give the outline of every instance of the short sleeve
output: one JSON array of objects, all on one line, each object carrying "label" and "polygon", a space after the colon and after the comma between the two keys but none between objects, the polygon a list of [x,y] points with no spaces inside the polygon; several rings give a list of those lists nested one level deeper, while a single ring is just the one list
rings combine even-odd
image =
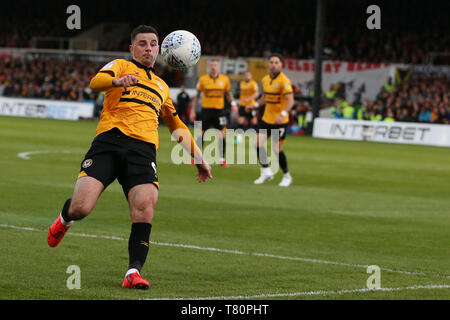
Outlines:
[{"label": "short sleeve", "polygon": [[281,93],[281,94],[285,95],[284,94],[292,93],[293,91],[293,89],[290,81],[288,80],[290,79],[285,79],[285,81],[284,81],[282,86]]},{"label": "short sleeve", "polygon": [[202,79],[200,79],[197,84],[196,89],[199,93],[200,92],[204,90],[203,82]]}]

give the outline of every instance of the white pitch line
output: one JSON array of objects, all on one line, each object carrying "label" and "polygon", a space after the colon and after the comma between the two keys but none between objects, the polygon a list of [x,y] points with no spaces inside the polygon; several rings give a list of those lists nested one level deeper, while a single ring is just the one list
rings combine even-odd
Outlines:
[{"label": "white pitch line", "polygon": [[45,150],[43,151],[34,151],[22,152],[17,154],[18,157],[23,159],[26,160],[30,160],[30,155],[39,154],[46,154],[50,152]]},{"label": "white pitch line", "polygon": [[450,289],[450,285],[437,284],[435,285],[419,285],[404,287],[390,288],[370,289],[366,288],[356,289],[351,289],[333,290],[327,291],[323,290],[302,292],[279,293],[269,294],[231,296],[202,297],[184,298],[164,298],[142,299],[145,300],[229,300],[252,299],[265,299],[269,298],[290,297],[306,296],[339,295],[355,293],[384,292],[401,291],[408,290],[431,289]]},{"label": "white pitch line", "polygon": [[58,153],[62,153],[66,154],[73,153],[78,153],[77,151],[63,150],[56,150],[52,151],[48,150],[42,150],[38,151],[31,151],[21,152],[17,154],[18,157],[24,159],[24,160],[28,160],[32,159],[29,157],[32,155],[39,154]]},{"label": "white pitch line", "polygon": [[[223,249],[211,247],[203,247],[195,245],[169,243],[149,241],[154,245],[173,247],[192,249],[199,250],[225,253],[241,255],[246,255],[273,258],[283,260],[307,262],[312,263],[327,264],[347,267],[362,268],[367,269],[368,265],[344,263],[343,262],[329,261],[317,259],[298,257],[277,255],[264,253],[250,252],[238,251],[240,250]],[[428,274],[421,272],[410,271],[387,268],[380,268],[380,270],[395,273],[425,276],[450,279],[450,276],[437,274]],[[70,235],[89,238],[106,239],[111,240],[128,241],[128,239],[115,236],[101,235],[69,232],[66,234]],[[5,224],[0,224],[0,227],[14,229],[30,231],[46,232],[48,231],[34,228],[17,226]]]},{"label": "white pitch line", "polygon": [[[52,153],[61,154],[59,153],[66,154],[82,154],[82,152],[75,150],[38,150],[34,151],[27,151],[18,153],[17,156],[22,159],[27,160],[31,160],[31,156],[33,155],[40,154],[47,154]],[[169,160],[164,160],[160,159],[159,158],[158,163],[173,163]],[[189,163],[191,162],[187,163],[185,164],[191,164]]]}]

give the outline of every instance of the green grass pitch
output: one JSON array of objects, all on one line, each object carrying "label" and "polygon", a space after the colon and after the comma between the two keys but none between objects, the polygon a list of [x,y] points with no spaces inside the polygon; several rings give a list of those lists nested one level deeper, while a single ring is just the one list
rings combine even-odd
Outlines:
[{"label": "green grass pitch", "polygon": [[[0,299],[153,299],[164,298],[289,299],[450,299],[450,148],[314,139],[310,137],[289,136],[285,148],[294,182],[290,188],[279,188],[280,172],[273,181],[257,186],[252,184],[259,174],[259,165],[232,165],[227,169],[213,164],[213,180],[203,184],[196,182],[194,166],[173,164],[170,159],[173,142],[166,127],[160,127],[160,148],[158,154],[158,171],[161,187],[152,231],[150,252],[142,273],[152,286],[146,291],[122,289],[121,284],[128,265],[127,241],[130,229],[128,206],[118,183],[114,182],[104,193],[90,216],[74,224],[58,248],[49,248],[46,242],[47,229],[58,215],[65,200],[71,196],[79,167],[95,133],[96,123],[0,117]],[[380,290],[367,290],[367,265],[380,266]],[[80,289],[68,290],[67,281],[71,275],[67,270],[73,264],[81,270]]]}]

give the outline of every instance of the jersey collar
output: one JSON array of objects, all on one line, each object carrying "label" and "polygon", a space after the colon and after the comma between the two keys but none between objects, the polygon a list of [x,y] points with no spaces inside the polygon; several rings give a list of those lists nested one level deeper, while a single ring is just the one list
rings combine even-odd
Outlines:
[{"label": "jersey collar", "polygon": [[210,73],[208,74],[211,79],[215,80],[219,78],[220,73],[217,74],[216,77],[213,77]]},{"label": "jersey collar", "polygon": [[281,71],[279,72],[272,77],[272,75],[270,75],[271,79],[272,80],[276,79],[281,73]]},{"label": "jersey collar", "polygon": [[141,68],[145,70],[149,79],[152,79],[150,72],[151,70],[154,74],[155,70],[153,67],[148,67],[142,64],[134,59],[131,59],[131,62],[137,66],[139,68]]}]

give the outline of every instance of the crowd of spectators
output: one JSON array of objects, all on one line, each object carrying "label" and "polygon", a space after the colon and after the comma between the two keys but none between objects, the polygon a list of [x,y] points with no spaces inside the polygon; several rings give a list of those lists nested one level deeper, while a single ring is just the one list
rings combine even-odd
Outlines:
[{"label": "crowd of spectators", "polygon": [[[286,58],[309,59],[314,58],[315,1],[300,1],[278,0],[276,6],[263,2],[230,0],[225,3],[205,1],[183,1],[174,5],[169,2],[160,1],[147,8],[142,3],[142,10],[130,10],[128,3],[116,3],[112,5],[106,1],[97,1],[88,5],[80,4],[82,16],[82,30],[69,30],[66,26],[65,4],[61,2],[47,8],[27,1],[23,5],[29,7],[34,5],[33,10],[20,10],[21,19],[19,24],[16,15],[6,14],[16,6],[20,6],[21,0],[5,3],[6,7],[0,15],[0,47],[32,47],[34,37],[73,37],[103,22],[127,23],[131,28],[139,24],[152,24],[159,30],[161,37],[176,29],[187,29],[196,34],[202,45],[202,54],[207,55],[239,56],[246,57],[261,57],[273,52],[282,53]],[[369,30],[366,26],[366,9],[370,2],[362,0],[336,0],[327,2],[325,42],[326,53],[329,59],[345,61],[419,63],[428,62],[428,54],[432,52],[450,52],[449,19],[439,13],[450,9],[448,4],[424,6],[421,1],[378,1],[382,11],[381,30]],[[101,42],[99,50],[114,51],[128,51],[129,37],[123,34],[123,38],[112,41]]]},{"label": "crowd of spectators", "polygon": [[[177,28],[191,30],[200,39],[203,55],[219,55],[233,57],[263,57],[272,52],[280,52],[285,58],[304,59],[314,59],[315,1],[300,1],[278,0],[276,7],[262,1],[250,1],[230,0],[226,3],[193,0],[180,2],[176,5],[162,1],[151,4],[151,8],[144,8],[148,3],[142,3],[142,10],[129,10],[129,4],[120,2],[112,6],[107,0],[101,0],[87,4],[80,3],[82,18],[82,30],[69,30],[66,26],[66,3],[60,2],[49,7],[23,0],[5,3],[0,16],[0,47],[33,47],[33,37],[57,37],[69,38],[88,30],[101,22],[110,21],[127,24],[131,27],[141,24],[152,24],[160,31],[160,38]],[[382,30],[370,30],[366,28],[366,7],[372,3],[367,0],[336,0],[327,2],[325,44],[326,58],[333,60],[374,62],[427,63],[430,52],[450,52],[449,20],[435,11],[446,12],[450,2],[439,8],[435,5],[423,6],[420,0],[377,1],[382,8]],[[95,100],[98,96],[89,89],[89,81],[104,63],[99,63],[83,60],[66,61],[52,58],[38,58],[33,60],[1,58],[0,63],[0,96],[42,98],[78,101]],[[375,101],[364,100],[354,106],[344,100],[335,100],[333,111],[336,117],[345,117],[343,109],[354,111],[352,117],[357,119],[449,123],[449,78],[436,75],[415,75],[411,80],[398,85],[389,84],[381,89]],[[128,51],[129,37],[112,42],[103,42],[99,50],[116,51]],[[156,65],[157,72],[172,86],[179,86],[183,83],[179,73],[171,72]],[[299,103],[295,109],[303,124],[309,106]],[[17,7],[25,6],[30,9],[17,11]],[[9,12],[21,12],[15,16]]]},{"label": "crowd of spectators", "polygon": [[[347,101],[344,96],[338,95],[332,99],[328,99],[324,94],[325,106],[331,106],[332,117],[338,118],[366,120],[420,122],[450,124],[450,78],[446,75],[418,73],[413,75],[411,79],[396,85],[391,79],[381,88],[375,100]],[[11,97],[56,99],[66,101],[95,101],[99,96],[88,87],[91,79],[104,64],[87,60],[73,60],[69,62],[54,58],[43,57],[34,59],[16,58],[0,58],[0,96]],[[300,121],[304,121],[308,104],[298,103],[295,109],[302,116]],[[161,74],[165,71],[158,65],[156,71]]]},{"label": "crowd of spectators", "polygon": [[450,79],[447,75],[431,74],[415,74],[410,81],[405,81],[400,84],[395,85],[390,78],[387,83],[382,87],[374,100],[363,99],[361,104],[354,103],[338,98],[334,99],[331,109],[332,116],[336,118],[366,120],[383,121],[395,122],[393,121],[445,124],[450,124]]},{"label": "crowd of spectators", "polygon": [[85,60],[75,61],[68,63],[62,60],[49,58],[44,58],[28,60],[19,58],[6,58],[0,59],[0,95],[8,97],[37,98],[53,99],[67,101],[78,101],[95,100],[97,96],[89,87],[90,80],[98,70],[100,66],[96,63]]},{"label": "crowd of spectators", "polygon": [[[92,91],[89,87],[90,80],[107,61],[99,63],[84,59],[66,61],[56,58],[43,57],[30,59],[22,58],[0,57],[0,96],[26,98],[40,98],[67,101],[92,101],[97,99],[98,94]],[[181,80],[177,77],[177,73],[167,69],[158,64],[155,67],[155,72],[159,75],[163,77],[170,86],[179,86]]]}]

